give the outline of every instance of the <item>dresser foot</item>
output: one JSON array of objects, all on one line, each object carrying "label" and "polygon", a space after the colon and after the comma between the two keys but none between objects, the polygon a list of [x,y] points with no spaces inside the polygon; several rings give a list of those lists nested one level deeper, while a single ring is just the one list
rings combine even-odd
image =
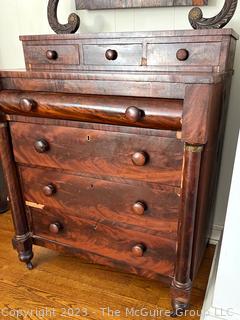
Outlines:
[{"label": "dresser foot", "polygon": [[33,268],[32,262],[31,261],[33,257],[33,253],[32,250],[28,250],[30,251],[19,252],[18,256],[20,261],[26,263],[27,268],[30,270],[34,269]]},{"label": "dresser foot", "polygon": [[14,249],[16,249],[18,253],[18,257],[21,262],[26,263],[28,269],[31,270],[33,269],[33,265],[32,265],[31,261],[33,257],[32,244],[32,239],[30,234],[28,232],[27,234],[20,236],[15,236],[13,240],[13,245]]},{"label": "dresser foot", "polygon": [[171,317],[175,317],[184,315],[186,310],[188,309],[191,295],[192,283],[190,280],[188,283],[181,283],[175,280],[173,280],[171,288],[172,302],[172,306],[173,310],[171,314]]},{"label": "dresser foot", "polygon": [[186,310],[188,309],[189,304],[187,304],[174,300],[176,301],[172,301],[173,310],[172,311],[170,315],[173,318],[180,316],[183,316],[184,315]]},{"label": "dresser foot", "polygon": [[27,263],[26,264],[28,270],[32,270],[33,269],[33,265],[31,261]]}]

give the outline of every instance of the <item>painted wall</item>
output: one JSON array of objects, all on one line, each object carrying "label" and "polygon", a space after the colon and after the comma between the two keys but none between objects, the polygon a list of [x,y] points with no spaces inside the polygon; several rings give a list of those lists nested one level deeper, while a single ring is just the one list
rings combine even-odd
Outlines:
[{"label": "painted wall", "polygon": [[240,265],[240,253],[239,248],[240,236],[239,231],[240,219],[239,210],[235,210],[239,207],[240,165],[240,134],[239,136],[238,143],[234,167],[228,205],[226,218],[222,241],[218,243],[218,247],[215,256],[210,277],[203,307],[201,320],[240,320],[240,306],[239,295],[240,279],[239,275]]},{"label": "painted wall", "polygon": [[[53,33],[48,25],[46,10],[48,0],[0,0],[0,68],[10,69],[15,68],[24,68],[24,62],[21,44],[17,37],[21,34],[40,34]],[[81,23],[80,32],[99,32],[130,31],[164,30],[169,29],[190,29],[187,17],[190,8],[181,8],[125,9],[118,10],[80,11],[78,12],[81,18]],[[240,108],[238,102],[238,96],[240,85],[240,43],[238,43],[235,64],[235,73],[233,81],[224,147],[223,157],[215,213],[215,217],[214,221],[216,236],[218,236],[218,230],[224,223],[227,202],[235,151],[238,131],[240,120]],[[59,7],[59,18],[62,23],[66,22],[69,13],[75,10],[74,5],[74,0],[61,0]],[[204,14],[207,17],[214,15],[220,10],[225,0],[209,0],[209,5],[203,8]],[[228,26],[233,28],[240,34],[240,2],[234,18]]]}]

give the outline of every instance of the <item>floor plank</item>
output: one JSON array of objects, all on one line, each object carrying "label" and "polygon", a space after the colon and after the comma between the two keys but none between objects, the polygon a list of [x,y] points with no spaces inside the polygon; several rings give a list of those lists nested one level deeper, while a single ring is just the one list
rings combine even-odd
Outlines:
[{"label": "floor plank", "polygon": [[[94,320],[111,319],[169,319],[168,314],[170,307],[169,289],[167,285],[154,281],[149,280],[105,267],[84,262],[77,258],[57,253],[44,248],[35,247],[33,263],[38,266],[31,271],[27,270],[24,265],[18,261],[16,252],[12,249],[11,240],[13,233],[11,216],[9,212],[0,216],[0,311],[8,315],[7,319],[27,319],[31,320],[40,319],[90,319]],[[215,248],[211,245],[207,250],[198,276],[194,284],[191,306],[191,312],[195,312],[197,316],[187,316],[183,319],[199,319],[199,315],[203,301]],[[146,314],[141,316],[137,311],[142,309]]]}]

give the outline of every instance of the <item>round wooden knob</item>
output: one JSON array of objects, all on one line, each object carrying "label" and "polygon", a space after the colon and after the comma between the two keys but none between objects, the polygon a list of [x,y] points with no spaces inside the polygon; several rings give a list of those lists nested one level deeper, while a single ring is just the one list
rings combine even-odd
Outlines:
[{"label": "round wooden knob", "polygon": [[34,100],[26,98],[21,98],[19,102],[19,106],[21,110],[25,112],[29,112],[33,110],[35,104]]},{"label": "round wooden knob", "polygon": [[188,50],[184,49],[179,49],[176,54],[177,59],[180,61],[184,61],[188,59],[189,55],[189,54]]},{"label": "round wooden knob", "polygon": [[49,225],[49,231],[52,233],[57,234],[63,229],[62,225],[58,222],[56,222]]},{"label": "round wooden knob", "polygon": [[132,106],[127,108],[125,114],[126,118],[132,122],[136,122],[140,121],[142,117],[142,113],[141,110],[136,107]]},{"label": "round wooden knob", "polygon": [[56,51],[52,50],[48,50],[46,53],[46,55],[47,59],[52,60],[56,60],[58,57],[58,55]]},{"label": "round wooden knob", "polygon": [[49,149],[49,145],[47,141],[43,139],[39,139],[41,140],[37,140],[34,144],[34,147],[37,152],[39,153],[43,153],[48,151]]},{"label": "round wooden knob", "polygon": [[116,60],[118,56],[118,54],[116,50],[108,49],[105,54],[106,59],[111,60]]},{"label": "round wooden knob", "polygon": [[49,185],[43,187],[43,193],[47,196],[52,196],[55,192],[56,194],[56,188],[53,184],[49,184]]},{"label": "round wooden knob", "polygon": [[132,207],[133,212],[138,215],[143,215],[146,209],[146,207],[145,203],[141,202],[142,201],[137,201]]},{"label": "round wooden knob", "polygon": [[136,245],[132,248],[132,252],[135,257],[141,257],[145,254],[144,253],[146,250],[145,246],[142,244],[138,244]]},{"label": "round wooden knob", "polygon": [[148,155],[144,152],[140,151],[142,152],[137,152],[132,155],[132,161],[134,165],[139,166],[144,166],[146,164],[148,157]]}]

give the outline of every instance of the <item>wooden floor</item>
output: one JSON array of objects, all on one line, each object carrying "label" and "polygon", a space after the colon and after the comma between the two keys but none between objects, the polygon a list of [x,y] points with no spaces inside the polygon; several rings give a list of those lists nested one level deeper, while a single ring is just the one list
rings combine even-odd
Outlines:
[{"label": "wooden floor", "polygon": [[[11,241],[13,233],[10,213],[0,215],[0,319],[81,319],[163,319],[168,318],[167,313],[170,308],[169,297],[169,291],[166,285],[139,277],[96,265],[84,263],[80,259],[63,255],[43,248],[35,247],[34,252],[35,256],[33,261],[36,266],[32,271],[28,271],[23,264],[18,261],[16,253],[12,248]],[[208,246],[206,253],[199,275],[194,284],[193,294],[191,304],[191,313],[201,310],[215,247]],[[188,315],[185,319],[199,319],[199,315],[193,316]],[[139,309],[149,315],[138,315]],[[166,310],[166,315],[163,316],[162,310]],[[117,312],[113,317],[111,310]]]}]

